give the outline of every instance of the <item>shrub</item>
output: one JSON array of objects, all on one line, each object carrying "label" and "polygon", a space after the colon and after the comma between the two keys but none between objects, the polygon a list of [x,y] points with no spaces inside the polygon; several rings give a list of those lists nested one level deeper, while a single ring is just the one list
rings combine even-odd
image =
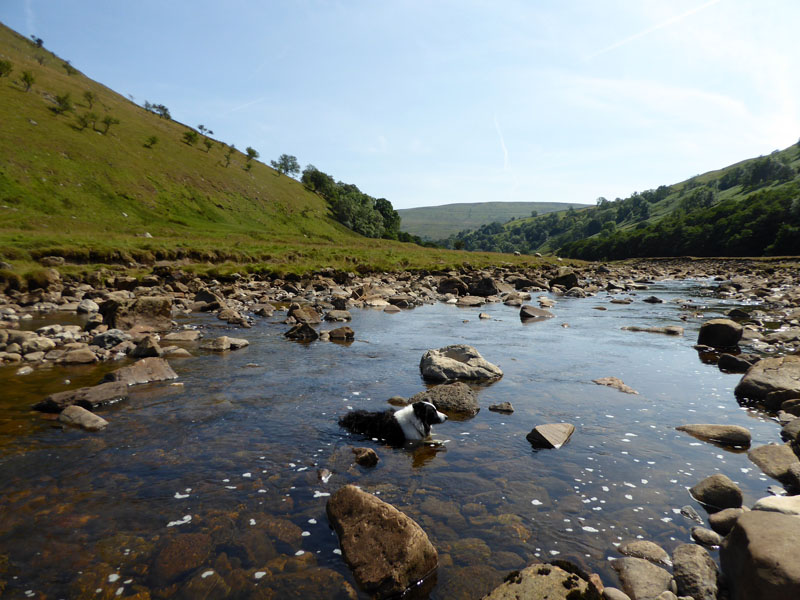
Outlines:
[{"label": "shrub", "polygon": [[11,62],[6,60],[0,60],[0,77],[4,77],[9,75],[13,71],[13,66]]}]

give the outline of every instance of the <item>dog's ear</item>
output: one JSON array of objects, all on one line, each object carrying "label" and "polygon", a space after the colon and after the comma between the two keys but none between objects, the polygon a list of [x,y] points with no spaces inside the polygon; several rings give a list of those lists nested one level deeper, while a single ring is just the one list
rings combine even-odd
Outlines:
[{"label": "dog's ear", "polygon": [[427,412],[428,404],[422,401],[418,401],[412,405],[414,414],[422,423],[426,422],[426,416]]}]

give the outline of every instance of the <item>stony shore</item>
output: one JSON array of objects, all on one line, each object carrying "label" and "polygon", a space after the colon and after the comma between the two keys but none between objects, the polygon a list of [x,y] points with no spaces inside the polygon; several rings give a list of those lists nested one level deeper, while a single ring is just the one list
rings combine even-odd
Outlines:
[{"label": "stony shore", "polygon": [[[743,508],[741,491],[723,474],[698,481],[691,493],[708,511],[691,533],[696,543],[679,546],[671,555],[645,539],[619,546],[621,557],[613,562],[620,582],[604,582],[568,565],[534,565],[516,574],[486,597],[511,598],[522,591],[554,598],[660,599],[677,598],[750,600],[761,598],[780,599],[800,598],[800,558],[791,550],[800,536],[800,449],[800,310],[800,274],[794,266],[747,260],[680,260],[676,259],[573,268],[547,265],[523,271],[506,269],[360,275],[329,270],[304,277],[264,278],[234,275],[223,281],[204,280],[169,265],[156,265],[150,274],[138,279],[103,270],[84,281],[67,278],[51,267],[40,289],[0,289],[0,361],[21,376],[45,366],[107,363],[131,358],[95,386],[69,390],[45,397],[33,408],[54,415],[64,424],[96,432],[112,425],[91,411],[125,398],[130,385],[178,378],[167,361],[190,357],[186,344],[213,352],[231,352],[248,344],[245,331],[261,318],[279,316],[286,323],[286,338],[311,343],[352,341],[349,309],[366,307],[393,313],[436,301],[471,307],[497,301],[519,308],[521,320],[549,318],[554,297],[592,298],[601,295],[616,303],[661,301],[647,293],[649,283],[658,279],[708,278],[710,293],[747,307],[730,311],[725,319],[706,320],[695,306],[683,306],[685,320],[703,324],[696,348],[704,361],[716,363],[724,371],[744,374],[735,394],[741,404],[755,405],[781,423],[783,440],[749,450],[749,457],[766,474],[776,480],[775,494]],[[401,590],[435,568],[435,549],[427,547],[425,533],[410,519],[404,527],[420,547],[419,557],[386,555],[390,549],[358,547],[359,556],[382,557],[377,565],[359,558],[358,569],[348,560],[362,586],[384,596]],[[351,493],[338,495],[346,504],[329,506],[344,549],[349,535],[346,514],[354,505],[380,516],[357,521],[373,536],[385,535],[386,522],[398,523],[400,512]],[[718,424],[675,423],[683,432],[712,443],[749,447],[749,431]],[[199,331],[177,327],[177,316],[205,312],[243,331],[241,335],[199,340]],[[87,314],[85,326],[53,324],[31,331],[24,322],[47,312],[54,315]],[[446,385],[447,390],[426,392],[426,397],[444,411],[469,401],[469,388],[461,395]],[[646,334],[683,335],[681,327],[629,328]],[[446,383],[463,378],[435,368],[431,378]],[[558,448],[572,432],[559,442],[549,440],[546,427],[528,439],[545,437],[545,447]],[[601,383],[635,394],[623,382],[608,378]],[[393,530],[393,546],[403,545],[402,534]],[[719,550],[721,572],[711,555]]]}]

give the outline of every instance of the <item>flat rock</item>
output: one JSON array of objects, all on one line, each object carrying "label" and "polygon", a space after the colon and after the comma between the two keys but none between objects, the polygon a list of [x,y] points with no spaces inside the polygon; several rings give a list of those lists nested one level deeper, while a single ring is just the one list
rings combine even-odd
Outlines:
[{"label": "flat rock", "polygon": [[31,407],[35,410],[51,413],[57,413],[72,405],[80,406],[88,410],[115,402],[127,399],[128,395],[127,385],[123,382],[110,382],[94,386],[84,387],[55,393],[48,396],[43,400]]},{"label": "flat rock", "polygon": [[632,326],[625,326],[620,329],[628,331],[660,334],[678,336],[682,336],[684,333],[684,328],[679,326],[654,326],[650,327]]},{"label": "flat rock", "polygon": [[68,350],[60,357],[55,361],[60,364],[72,365],[79,364],[90,364],[98,361],[98,357],[92,350],[87,347],[79,348]]},{"label": "flat rock", "polygon": [[753,505],[752,510],[756,510],[781,513],[791,515],[800,515],[800,494],[793,496],[769,496],[761,498]]},{"label": "flat rock", "polygon": [[722,474],[716,474],[703,479],[690,489],[691,495],[708,509],[711,508],[710,512],[730,508],[739,508],[742,504],[742,491],[731,479]]},{"label": "flat rock", "polygon": [[504,583],[482,598],[482,600],[517,600],[523,598],[557,600],[565,600],[573,598],[589,598],[589,583],[575,574],[566,571],[558,566],[547,564],[534,564],[520,571],[510,574]]},{"label": "flat rock", "polygon": [[59,422],[78,427],[88,431],[99,431],[107,427],[109,422],[80,406],[72,405],[67,407],[60,413],[58,418]]},{"label": "flat rock", "polygon": [[131,329],[135,327],[140,330],[155,331],[169,331],[172,327],[172,298],[168,296],[142,296],[133,301],[129,300],[108,299],[100,305],[99,310],[109,327],[125,330]]},{"label": "flat rock", "polygon": [[600,385],[611,387],[625,393],[638,395],[638,392],[632,388],[628,386],[621,380],[615,377],[606,377],[592,380],[593,383]]},{"label": "flat rock", "polygon": [[176,580],[202,565],[211,552],[212,540],[208,534],[202,533],[187,533],[176,535],[167,541],[156,557],[153,567],[156,583],[162,586],[166,585]]},{"label": "flat rock", "polygon": [[491,411],[501,413],[510,414],[514,412],[513,405],[509,402],[505,401],[500,403],[490,405],[488,408]]},{"label": "flat rock", "polygon": [[701,326],[698,337],[698,344],[710,346],[716,348],[729,348],[737,346],[742,336],[743,330],[742,326],[738,323],[730,319],[713,319],[706,322]]},{"label": "flat rock", "polygon": [[104,377],[103,382],[121,382],[127,385],[131,385],[175,379],[178,377],[167,361],[161,358],[144,358],[129,366],[120,368],[108,374]]},{"label": "flat rock", "polygon": [[617,549],[622,555],[632,557],[644,559],[656,565],[670,567],[672,566],[672,562],[668,553],[660,546],[652,541],[642,540],[633,540],[621,544]]},{"label": "flat rock", "polygon": [[611,564],[618,574],[623,590],[629,595],[632,600],[639,600],[656,597],[663,592],[669,590],[672,574],[664,569],[653,564],[647,560],[631,557],[626,557],[614,560]]},{"label": "flat rock", "polygon": [[800,397],[800,356],[785,356],[766,358],[761,360],[749,368],[735,389],[736,398],[764,401],[769,394],[777,392],[786,394],[790,397]]},{"label": "flat rock", "polygon": [[766,475],[781,481],[787,480],[789,468],[800,461],[789,445],[783,444],[768,444],[751,449],[748,453],[748,458],[762,470]]},{"label": "flat rock", "polygon": [[369,594],[382,598],[401,594],[410,586],[433,574],[438,564],[438,554],[421,527],[413,520],[389,504],[354,486],[348,485],[341,488],[329,498],[326,508],[329,521],[338,535],[343,556],[360,586]]},{"label": "flat rock", "polygon": [[469,386],[461,382],[446,384],[441,384],[416,394],[408,400],[410,404],[420,401],[430,402],[439,410],[451,414],[455,413],[469,416],[473,416],[479,412],[480,408],[477,397]]},{"label": "flat rock", "polygon": [[732,600],[792,600],[800,598],[800,555],[797,551],[797,542],[800,538],[800,520],[796,516],[758,510],[744,513],[739,517],[730,533],[726,536],[720,549],[721,569],[727,581]]},{"label": "flat rock", "polygon": [[722,540],[721,535],[712,530],[702,527],[696,526],[691,528],[691,538],[698,544],[709,547],[715,547],[720,545]]},{"label": "flat rock", "polygon": [[221,337],[206,340],[201,344],[200,348],[217,352],[222,352],[230,350],[235,350],[249,345],[249,341],[242,338],[234,338],[227,336],[219,336]]},{"label": "flat rock", "polygon": [[751,441],[751,434],[746,428],[734,425],[714,424],[689,424],[676,427],[676,430],[685,432],[700,440],[710,441],[725,445],[733,446],[748,447]]},{"label": "flat rock", "polygon": [[456,305],[464,307],[476,307],[481,306],[486,303],[486,298],[481,297],[472,295],[469,295],[458,298]]},{"label": "flat rock", "polygon": [[678,596],[689,596],[695,600],[717,600],[718,582],[717,565],[705,549],[694,544],[682,544],[674,550],[672,559],[673,563],[673,574],[677,587]]},{"label": "flat rock", "polygon": [[350,341],[354,340],[355,335],[353,329],[348,326],[344,326],[332,330],[328,332],[329,336],[331,340],[337,340]]},{"label": "flat rock", "polygon": [[553,424],[538,425],[525,437],[535,448],[546,448],[557,449],[564,445],[568,441],[575,430],[573,425],[566,423],[557,423]]},{"label": "flat rock", "polygon": [[492,380],[502,378],[503,372],[499,367],[485,360],[475,348],[464,344],[459,344],[436,349],[427,350],[420,361],[420,371],[425,379],[436,381],[461,380]]},{"label": "flat rock", "polygon": [[344,322],[351,321],[352,317],[350,312],[346,310],[330,310],[324,317],[326,321],[339,322]]},{"label": "flat rock", "polygon": [[530,305],[521,305],[519,316],[523,321],[532,320],[542,320],[552,318],[555,316],[552,312],[541,308],[534,307]]}]

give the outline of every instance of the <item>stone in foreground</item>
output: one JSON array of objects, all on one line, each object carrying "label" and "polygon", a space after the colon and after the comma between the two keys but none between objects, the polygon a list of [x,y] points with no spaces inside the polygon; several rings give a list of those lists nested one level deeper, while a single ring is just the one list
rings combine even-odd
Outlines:
[{"label": "stone in foreground", "polygon": [[676,430],[685,432],[701,440],[716,442],[723,445],[749,447],[751,440],[751,433],[745,428],[740,426],[717,424],[689,424],[676,427]]},{"label": "stone in foreground", "polygon": [[751,511],[741,515],[721,546],[720,553],[721,569],[727,580],[732,600],[794,600],[800,597],[800,555],[797,551],[797,541],[800,537],[800,520],[795,516],[763,511]]},{"label": "stone in foreground", "polygon": [[568,441],[575,430],[573,425],[566,423],[558,423],[554,424],[548,424],[536,426],[525,438],[536,448],[541,448],[558,449]]},{"label": "stone in foreground", "polygon": [[421,527],[405,514],[374,496],[352,485],[347,485],[335,492],[327,502],[326,511],[330,522],[338,535],[343,555],[360,586],[368,593],[381,599],[401,594],[411,586],[431,575],[438,566],[438,554]]},{"label": "stone in foreground", "polygon": [[623,590],[634,600],[656,597],[663,592],[669,590],[672,575],[666,570],[640,558],[626,557],[612,561],[612,567],[617,571]]},{"label": "stone in foreground", "polygon": [[436,381],[465,380],[492,380],[502,378],[503,372],[499,367],[485,360],[475,348],[464,344],[458,344],[436,349],[427,350],[420,361],[420,368],[422,375],[425,379]]},{"label": "stone in foreground", "polygon": [[695,600],[717,600],[718,584],[718,579],[716,563],[705,549],[695,544],[682,544],[676,548],[673,554],[673,573],[677,586],[678,595],[691,597]]},{"label": "stone in foreground", "polygon": [[170,366],[167,361],[161,358],[150,357],[142,359],[129,366],[120,368],[108,374],[104,377],[103,382],[121,382],[127,385],[131,385],[176,379],[178,376]]},{"label": "stone in foreground", "polygon": [[558,566],[547,564],[534,564],[518,572],[510,574],[504,583],[485,596],[481,600],[515,600],[523,598],[557,600],[566,600],[573,597],[584,598],[592,597],[587,594],[591,584],[574,574],[568,572]]},{"label": "stone in foreground", "polygon": [[754,448],[748,452],[748,458],[755,464],[767,475],[780,481],[789,481],[789,469],[800,461],[797,456],[793,451],[790,445],[786,444],[768,444]]}]

